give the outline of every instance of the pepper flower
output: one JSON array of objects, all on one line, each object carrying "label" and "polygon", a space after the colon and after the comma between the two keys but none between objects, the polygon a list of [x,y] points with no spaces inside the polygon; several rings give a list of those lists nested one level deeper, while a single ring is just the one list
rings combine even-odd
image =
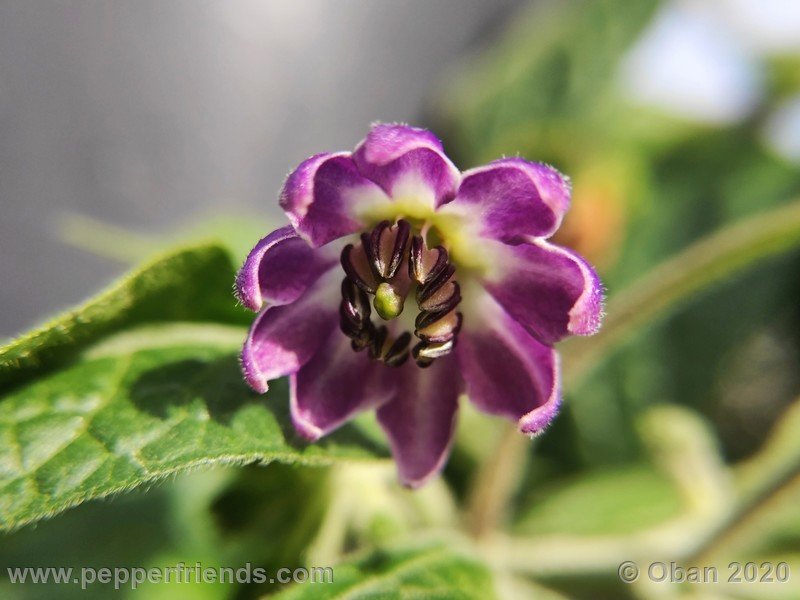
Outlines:
[{"label": "pepper flower", "polygon": [[444,153],[442,143],[427,130],[396,124],[375,124],[354,152],[322,153],[305,160],[287,177],[279,199],[290,223],[259,240],[242,267],[235,283],[241,304],[257,313],[240,356],[246,382],[259,393],[267,392],[269,380],[289,376],[291,417],[298,433],[312,442],[342,425],[362,410],[376,409],[378,421],[388,437],[402,484],[416,488],[443,469],[453,440],[459,397],[464,393],[479,410],[514,420],[523,434],[537,435],[552,421],[560,406],[559,363],[554,343],[571,334],[590,335],[600,327],[603,290],[595,270],[581,257],[547,241],[559,227],[570,201],[569,181],[551,166],[509,157],[461,173]]}]

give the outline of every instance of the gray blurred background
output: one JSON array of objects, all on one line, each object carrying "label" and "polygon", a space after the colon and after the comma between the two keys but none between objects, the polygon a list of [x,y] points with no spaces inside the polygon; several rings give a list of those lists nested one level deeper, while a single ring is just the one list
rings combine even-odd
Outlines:
[{"label": "gray blurred background", "polygon": [[150,234],[164,232],[219,212],[251,214],[267,222],[279,218],[276,195],[284,175],[304,157],[320,151],[352,148],[373,120],[420,121],[428,93],[449,66],[487,39],[504,23],[519,0],[355,1],[237,1],[201,2],[196,0],[80,1],[2,0],[0,8],[0,338],[14,335],[61,309],[81,301],[126,268],[124,263],[106,259],[59,241],[65,220],[80,215]]}]

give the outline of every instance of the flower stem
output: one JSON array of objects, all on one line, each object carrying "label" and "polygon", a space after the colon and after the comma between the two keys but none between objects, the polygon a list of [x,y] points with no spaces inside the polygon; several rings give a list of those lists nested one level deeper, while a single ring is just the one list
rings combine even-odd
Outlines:
[{"label": "flower stem", "polygon": [[800,247],[800,200],[762,214],[749,218],[724,228],[700,240],[666,261],[626,289],[613,296],[608,305],[607,315],[601,331],[590,339],[568,340],[562,345],[564,352],[564,383],[573,388],[617,348],[632,337],[641,328],[669,315],[699,292],[725,280],[764,260]]},{"label": "flower stem", "polygon": [[519,432],[515,424],[504,424],[492,453],[480,467],[471,488],[471,493],[468,499],[467,518],[467,526],[470,533],[476,540],[494,532],[507,515],[509,505],[524,472],[527,461],[529,447],[531,443],[528,437]]}]

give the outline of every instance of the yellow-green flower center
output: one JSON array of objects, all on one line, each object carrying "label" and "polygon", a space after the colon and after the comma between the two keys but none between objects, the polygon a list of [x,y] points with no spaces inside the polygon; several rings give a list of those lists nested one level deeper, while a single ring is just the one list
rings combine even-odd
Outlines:
[{"label": "yellow-green flower center", "polygon": [[484,273],[491,267],[491,258],[485,248],[475,243],[476,237],[471,219],[447,206],[435,211],[430,202],[413,196],[397,197],[392,202],[372,203],[359,214],[361,220],[374,226],[383,221],[395,222],[405,219],[411,226],[413,231],[422,234],[428,247],[442,246],[447,249],[451,260],[463,276],[471,272]]}]

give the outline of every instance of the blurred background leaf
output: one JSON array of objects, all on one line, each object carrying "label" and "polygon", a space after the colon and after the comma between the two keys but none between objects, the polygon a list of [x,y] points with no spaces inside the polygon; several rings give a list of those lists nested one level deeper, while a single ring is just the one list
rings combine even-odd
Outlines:
[{"label": "blurred background leaf", "polygon": [[420,597],[437,599],[470,600],[495,598],[494,587],[488,570],[476,560],[445,546],[436,545],[416,546],[381,549],[335,566],[335,579],[333,583],[296,585],[278,596],[282,600],[305,599],[321,600],[346,597],[355,598],[391,598]]}]

